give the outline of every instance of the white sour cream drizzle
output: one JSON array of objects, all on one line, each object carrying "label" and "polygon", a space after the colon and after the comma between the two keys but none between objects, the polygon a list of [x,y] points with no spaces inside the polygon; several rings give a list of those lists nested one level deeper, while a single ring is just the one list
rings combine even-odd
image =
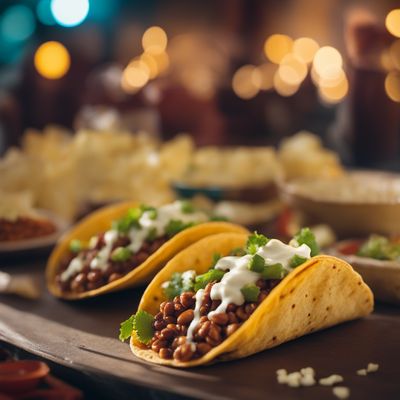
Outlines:
[{"label": "white sour cream drizzle", "polygon": [[[151,219],[152,211],[144,211],[139,220],[140,228],[134,226],[128,233],[131,242],[128,247],[135,254],[143,245],[150,233],[155,232],[156,237],[164,236],[166,227],[171,220],[178,220],[184,223],[198,223],[206,221],[210,219],[206,213],[199,211],[188,213],[182,211],[182,201],[176,201],[173,203],[157,208],[157,215],[155,219]],[[104,236],[105,246],[100,250],[95,258],[90,262],[90,269],[100,269],[104,271],[108,268],[108,260],[114,244],[118,237],[118,232],[115,230],[110,230],[105,232]],[[66,281],[83,269],[83,260],[78,256],[73,258],[65,271],[61,275],[61,281]],[[97,243],[96,237],[90,239],[89,244],[89,248],[94,248]]]},{"label": "white sour cream drizzle", "polygon": [[[241,291],[244,285],[253,284],[261,277],[261,274],[249,270],[248,265],[252,257],[251,255],[245,255],[240,257],[232,256],[224,257],[219,260],[214,268],[226,271],[228,270],[219,282],[213,285],[210,295],[212,300],[221,300],[221,304],[215,310],[208,313],[208,318],[214,314],[225,312],[228,305],[232,303],[238,306],[242,305],[246,301]],[[311,250],[305,243],[298,247],[287,245],[280,241],[272,238],[266,245],[261,247],[257,250],[257,254],[264,258],[266,265],[272,265],[277,263],[281,263],[286,271],[291,271],[290,264],[290,260],[296,255],[304,258],[309,259],[311,254]],[[200,317],[200,309],[203,297],[203,292],[199,295],[200,289],[196,294],[196,301],[194,313],[194,318],[188,328],[187,338],[188,342],[193,340],[193,332],[199,321]]]}]

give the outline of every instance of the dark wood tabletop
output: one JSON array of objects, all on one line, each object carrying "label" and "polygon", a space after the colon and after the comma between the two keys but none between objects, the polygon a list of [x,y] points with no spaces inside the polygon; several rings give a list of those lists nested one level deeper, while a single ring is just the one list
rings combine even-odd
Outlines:
[{"label": "dark wood tabletop", "polygon": [[[335,373],[345,377],[342,385],[350,388],[350,399],[400,399],[400,309],[389,305],[377,305],[374,313],[367,318],[350,322],[298,339],[275,348],[241,360],[184,370],[154,365],[138,359],[131,353],[128,344],[119,342],[117,337],[120,323],[136,310],[143,288],[129,290],[79,302],[68,302],[55,299],[45,290],[44,279],[45,260],[29,260],[0,264],[1,270],[14,274],[28,273],[37,279],[43,290],[42,298],[33,301],[10,295],[0,295],[0,340],[6,342],[56,363],[108,379],[116,379],[128,386],[146,388],[199,399],[335,399],[331,387],[320,386],[293,388],[276,383],[276,369],[284,368],[291,372],[309,366],[315,369],[318,379]],[[379,370],[366,376],[357,376],[356,371],[367,366],[369,362],[379,363]]]}]

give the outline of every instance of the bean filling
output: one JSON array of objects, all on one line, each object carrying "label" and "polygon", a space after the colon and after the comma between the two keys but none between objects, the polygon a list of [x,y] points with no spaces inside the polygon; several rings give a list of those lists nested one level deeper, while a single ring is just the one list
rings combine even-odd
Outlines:
[{"label": "bean filling", "polygon": [[220,304],[221,300],[211,300],[210,296],[211,288],[216,282],[208,283],[204,290],[203,300],[200,309],[200,320],[194,331],[193,340],[189,342],[186,337],[188,328],[194,317],[195,293],[190,291],[184,292],[170,301],[165,301],[160,304],[159,312],[155,316],[153,325],[154,335],[150,343],[150,348],[157,353],[162,359],[173,359],[180,362],[185,362],[199,358],[221,343],[238,329],[250,316],[271,291],[281,280],[271,280],[259,279],[256,283],[260,291],[256,302],[246,302],[242,305],[238,306],[232,303],[228,305],[226,312],[208,315],[209,312],[215,310]]},{"label": "bean filling", "polygon": [[[66,270],[76,255],[75,253],[71,252],[61,261],[56,277],[56,281],[60,289],[64,292],[68,292],[79,293],[96,289],[123,277],[142,263],[168,240],[167,236],[160,237],[152,241],[145,241],[140,249],[126,260],[122,261],[113,261],[110,256],[107,260],[105,269],[92,269],[90,266],[91,263],[105,246],[104,233],[97,237],[96,245],[92,248],[84,249],[80,251],[80,257],[82,260],[82,269],[64,281],[61,278],[62,273]],[[129,237],[120,235],[112,246],[110,254],[117,248],[127,246],[131,243]]]}]

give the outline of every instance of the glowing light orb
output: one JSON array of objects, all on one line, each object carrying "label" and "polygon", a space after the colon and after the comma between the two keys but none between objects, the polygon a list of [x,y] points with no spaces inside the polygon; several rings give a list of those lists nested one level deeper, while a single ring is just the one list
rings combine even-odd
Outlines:
[{"label": "glowing light orb", "polygon": [[305,63],[296,56],[292,54],[287,54],[282,60],[279,66],[278,73],[280,75],[280,79],[288,84],[293,86],[300,85],[305,78],[307,74],[307,67]]},{"label": "glowing light orb", "polygon": [[348,92],[349,86],[348,81],[346,76],[344,75],[340,81],[338,81],[336,85],[328,86],[319,86],[319,94],[322,100],[328,103],[333,104],[340,102],[344,99]]},{"label": "glowing light orb", "polygon": [[280,95],[284,97],[289,97],[293,95],[297,92],[299,88],[299,84],[291,84],[282,80],[280,76],[279,71],[277,71],[274,76],[274,78],[273,82],[275,91]]},{"label": "glowing light orb", "polygon": [[262,90],[269,90],[273,88],[273,81],[274,75],[277,69],[277,65],[273,64],[263,64],[257,67],[257,68],[260,78],[260,84],[259,88]]},{"label": "glowing light orb", "polygon": [[149,79],[150,75],[150,71],[146,63],[139,59],[131,61],[125,69],[123,73],[123,80],[127,84],[125,85],[133,89],[137,89],[141,88],[146,85]]},{"label": "glowing light orb", "polygon": [[390,99],[396,102],[400,102],[400,72],[396,71],[392,71],[386,76],[385,81],[385,89],[386,93]]},{"label": "glowing light orb", "polygon": [[311,63],[314,57],[316,52],[318,51],[319,47],[318,43],[314,40],[306,37],[301,37],[303,38],[296,39],[293,44],[293,53],[302,61],[307,64]]},{"label": "glowing light orb", "polygon": [[328,68],[341,68],[343,64],[342,57],[338,50],[332,47],[328,46],[324,46],[317,51],[314,57],[313,62],[313,66],[318,74],[322,76],[325,74],[324,70]]},{"label": "glowing light orb", "polygon": [[61,43],[54,41],[48,41],[50,42],[43,43],[37,50],[34,57],[34,64],[36,69],[39,74],[48,79],[58,79],[64,76],[68,71],[70,67],[70,56],[68,51]]},{"label": "glowing light orb", "polygon": [[232,86],[233,90],[237,96],[243,99],[250,99],[254,97],[258,94],[261,83],[261,77],[259,72],[257,68],[253,65],[244,65],[237,70],[234,75],[232,81]]},{"label": "glowing light orb", "polygon": [[8,8],[4,13],[1,18],[0,23],[0,31],[5,40],[12,42],[18,42],[23,41],[30,37],[33,33],[36,27],[35,18],[31,10],[27,7],[23,5],[16,5]]},{"label": "glowing light orb", "polygon": [[39,21],[45,25],[55,25],[56,21],[51,11],[51,0],[40,0],[37,4],[36,11]]},{"label": "glowing light orb", "polygon": [[67,27],[71,27],[76,26],[82,23],[86,18],[88,14],[90,6],[88,0],[51,0],[51,11],[55,19],[58,24]]},{"label": "glowing light orb", "polygon": [[147,29],[143,35],[142,40],[142,45],[145,52],[152,54],[159,54],[164,52],[167,46],[168,39],[166,32],[162,28],[157,26],[154,26]]},{"label": "glowing light orb", "polygon": [[289,36],[280,34],[274,34],[269,37],[266,41],[264,45],[264,51],[267,58],[272,62],[278,65],[284,57],[286,55],[291,52],[293,45],[293,40]]},{"label": "glowing light orb", "polygon": [[386,17],[385,23],[386,25],[387,30],[393,35],[400,38],[400,9],[395,9],[391,11],[390,11]]}]

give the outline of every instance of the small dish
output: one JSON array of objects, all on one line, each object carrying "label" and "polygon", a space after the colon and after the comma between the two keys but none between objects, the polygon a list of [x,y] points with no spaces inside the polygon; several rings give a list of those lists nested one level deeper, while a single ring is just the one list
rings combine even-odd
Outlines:
[{"label": "small dish", "polygon": [[400,262],[379,260],[367,257],[362,257],[354,254],[358,249],[363,241],[359,239],[353,239],[339,242],[327,249],[327,253],[337,257],[343,259],[353,266],[356,271],[361,274],[363,278],[373,291],[375,298],[381,301],[400,305]]},{"label": "small dish", "polygon": [[38,386],[38,385],[43,378],[49,374],[49,367],[44,363],[40,361],[30,360],[23,361],[8,361],[0,364],[0,390],[6,393],[12,394],[24,392],[31,390]]},{"label": "small dish", "polygon": [[329,225],[339,237],[360,237],[367,236],[372,232],[387,235],[399,234],[400,221],[400,174],[375,171],[352,171],[341,177],[331,178],[297,179],[281,184],[280,188],[282,197],[293,209],[300,211],[303,218],[303,225],[309,225],[323,223]]},{"label": "small dish", "polygon": [[54,245],[62,234],[66,231],[69,225],[66,221],[57,215],[47,210],[38,210],[37,212],[39,216],[47,219],[53,223],[56,228],[55,232],[48,235],[35,238],[11,241],[0,242],[0,255],[7,255],[20,254],[23,252],[34,252],[48,249]]}]

